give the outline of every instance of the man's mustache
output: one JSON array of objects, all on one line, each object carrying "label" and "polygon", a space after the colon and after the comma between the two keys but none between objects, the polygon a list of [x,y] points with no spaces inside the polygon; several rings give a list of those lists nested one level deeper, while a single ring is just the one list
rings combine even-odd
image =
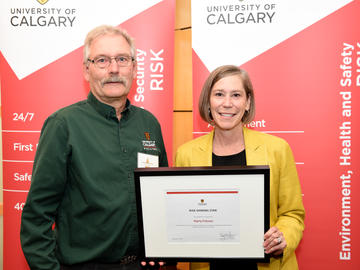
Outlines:
[{"label": "man's mustache", "polygon": [[107,83],[120,83],[124,85],[125,87],[127,84],[126,80],[122,77],[116,76],[114,76],[109,78],[104,79],[101,81],[101,85],[103,86]]}]

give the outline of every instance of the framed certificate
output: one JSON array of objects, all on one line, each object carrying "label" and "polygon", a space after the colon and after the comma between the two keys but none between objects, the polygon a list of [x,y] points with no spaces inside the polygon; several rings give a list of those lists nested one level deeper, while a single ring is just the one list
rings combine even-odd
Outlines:
[{"label": "framed certificate", "polygon": [[269,262],[269,256],[263,252],[263,235],[269,228],[269,166],[228,166],[226,167],[147,168],[135,170],[135,182],[141,255],[147,260],[182,261],[242,260],[258,262]]}]

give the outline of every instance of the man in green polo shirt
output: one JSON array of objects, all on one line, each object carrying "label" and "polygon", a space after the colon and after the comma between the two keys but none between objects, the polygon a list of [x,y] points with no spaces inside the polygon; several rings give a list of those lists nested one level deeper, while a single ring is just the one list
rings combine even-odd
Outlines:
[{"label": "man in green polo shirt", "polygon": [[53,114],[46,120],[42,129],[33,169],[32,183],[22,215],[21,230],[21,244],[27,261],[31,269],[63,270],[72,269],[121,269],[126,270],[141,269],[137,256],[139,243],[137,228],[136,205],[134,190],[133,171],[138,166],[137,161],[138,154],[156,156],[155,160],[159,166],[169,166],[159,123],[149,111],[131,105],[127,98],[132,82],[136,75],[136,51],[132,38],[125,32],[112,26],[101,26],[91,31],[87,36],[84,46],[84,75],[90,86],[90,92],[87,99],[59,110]]}]

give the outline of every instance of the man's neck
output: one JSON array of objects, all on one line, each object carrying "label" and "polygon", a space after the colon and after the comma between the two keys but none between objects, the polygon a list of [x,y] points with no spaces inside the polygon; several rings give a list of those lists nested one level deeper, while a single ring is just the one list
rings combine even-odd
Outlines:
[{"label": "man's neck", "polygon": [[94,94],[94,91],[93,94],[97,100],[98,99],[101,102],[110,106],[114,108],[116,112],[116,115],[119,121],[120,121],[121,117],[121,113],[124,111],[126,104],[127,99],[127,95],[126,95],[119,97],[114,98],[104,97],[100,97]]},{"label": "man's neck", "polygon": [[125,96],[120,99],[113,100],[112,102],[108,103],[107,104],[115,108],[116,114],[117,117],[119,121],[120,121],[122,114],[121,114],[124,110],[126,105],[127,97]]}]

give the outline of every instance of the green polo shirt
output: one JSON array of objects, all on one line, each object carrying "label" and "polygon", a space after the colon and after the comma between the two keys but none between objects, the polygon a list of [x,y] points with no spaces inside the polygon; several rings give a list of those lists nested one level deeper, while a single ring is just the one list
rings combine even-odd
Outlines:
[{"label": "green polo shirt", "polygon": [[[138,240],[135,193],[133,172],[137,165],[137,152],[159,155],[159,166],[168,166],[160,125],[154,116],[146,110],[132,106],[128,100],[120,121],[116,117],[115,109],[99,101],[90,92],[88,99],[61,109],[53,114],[46,120],[42,129],[34,163],[31,186],[22,215],[21,230],[21,242],[24,253],[31,269],[59,269],[59,264],[73,264],[91,261],[108,263],[118,261],[125,255],[138,254]],[[55,222],[55,230],[51,229]]]}]

